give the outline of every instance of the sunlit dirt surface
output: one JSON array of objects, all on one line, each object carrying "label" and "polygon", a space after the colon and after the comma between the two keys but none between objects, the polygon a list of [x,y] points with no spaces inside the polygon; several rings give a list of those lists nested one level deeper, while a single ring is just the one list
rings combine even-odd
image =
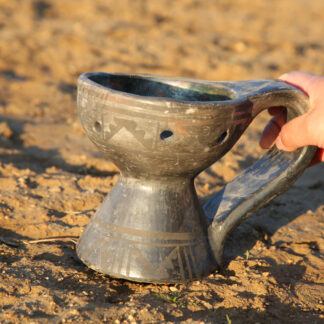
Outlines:
[{"label": "sunlit dirt surface", "polygon": [[[4,323],[136,323],[192,322],[201,323],[318,323],[324,321],[323,239],[324,219],[324,165],[310,169],[285,193],[240,226],[228,240],[225,251],[225,269],[198,282],[176,285],[139,284],[110,278],[88,269],[76,257],[74,242],[118,177],[118,170],[109,160],[105,160],[84,134],[77,117],[76,102],[76,81],[79,74],[92,71],[119,72],[140,72],[189,77],[210,80],[241,80],[277,77],[284,72],[295,69],[324,74],[324,2],[320,0],[199,1],[193,0],[166,1],[124,0],[115,1],[101,0],[0,0],[0,321]],[[232,179],[263,153],[257,142],[268,117],[266,113],[261,115],[231,152],[221,161],[202,174],[197,181],[197,191],[202,196],[212,193]],[[60,241],[29,241],[57,236],[66,237]]]}]

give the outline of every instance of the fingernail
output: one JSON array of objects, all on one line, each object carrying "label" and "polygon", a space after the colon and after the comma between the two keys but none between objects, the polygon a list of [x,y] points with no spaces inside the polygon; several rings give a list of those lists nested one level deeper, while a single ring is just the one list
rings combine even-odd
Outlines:
[{"label": "fingernail", "polygon": [[282,74],[279,78],[279,79],[284,80],[285,80],[288,74],[289,73],[286,73]]},{"label": "fingernail", "polygon": [[279,134],[275,142],[276,145],[279,150],[286,150],[286,148],[283,144],[281,140],[281,138],[280,134]]}]

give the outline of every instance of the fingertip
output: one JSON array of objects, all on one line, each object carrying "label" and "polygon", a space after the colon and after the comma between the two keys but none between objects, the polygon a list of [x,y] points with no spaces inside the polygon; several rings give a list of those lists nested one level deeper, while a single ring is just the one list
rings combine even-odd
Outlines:
[{"label": "fingertip", "polygon": [[275,143],[276,147],[280,150],[284,149],[284,146],[282,142],[280,134],[279,134],[277,138],[276,139]]},{"label": "fingertip", "polygon": [[282,133],[280,133],[276,139],[275,144],[278,149],[281,150],[285,151],[290,152],[295,150],[295,148],[285,146],[282,140]]},{"label": "fingertip", "polygon": [[285,108],[283,107],[270,107],[268,110],[269,114],[273,116],[279,115],[281,112],[285,110]]},{"label": "fingertip", "polygon": [[269,147],[268,141],[269,142],[267,138],[266,130],[266,128],[263,132],[259,141],[259,146],[263,149],[268,149]]},{"label": "fingertip", "polygon": [[288,83],[300,89],[309,95],[312,89],[311,90],[311,85],[313,81],[316,77],[316,75],[307,72],[295,71],[291,71],[280,76],[279,78],[280,80]]},{"label": "fingertip", "polygon": [[265,137],[266,136],[262,135],[259,141],[259,144],[262,149],[269,149],[271,146],[269,142]]},{"label": "fingertip", "polygon": [[285,81],[292,81],[292,82],[297,79],[297,80],[308,79],[314,77],[315,75],[311,73],[307,72],[304,72],[295,70],[293,71],[287,72],[278,77],[280,78],[278,79]]},{"label": "fingertip", "polygon": [[286,81],[288,77],[289,80],[289,74],[293,72],[288,72],[286,73],[285,73],[281,75],[280,75],[278,79],[283,80],[281,81]]}]

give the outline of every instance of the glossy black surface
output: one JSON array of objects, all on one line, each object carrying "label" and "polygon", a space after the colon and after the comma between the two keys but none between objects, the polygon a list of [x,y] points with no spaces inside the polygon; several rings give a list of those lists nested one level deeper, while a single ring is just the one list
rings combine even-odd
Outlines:
[{"label": "glossy black surface", "polygon": [[158,97],[162,97],[179,100],[188,101],[223,101],[232,99],[230,92],[226,93],[226,90],[220,91],[214,88],[202,87],[197,83],[190,83],[188,88],[184,87],[187,85],[177,86],[147,78],[138,76],[120,75],[110,75],[108,78],[107,75],[98,74],[89,77],[89,79],[105,87],[126,93],[133,94],[140,96]]},{"label": "glossy black surface", "polygon": [[81,121],[86,133],[99,149],[120,168],[121,173],[117,183],[95,214],[81,236],[77,246],[77,252],[81,260],[91,268],[115,277],[144,282],[173,283],[199,279],[221,266],[223,249],[228,234],[245,219],[288,188],[306,168],[314,153],[314,147],[306,147],[290,153],[272,149],[253,165],[213,196],[204,206],[200,206],[194,186],[194,177],[229,151],[259,112],[272,106],[284,106],[288,108],[290,118],[304,113],[309,107],[308,98],[296,88],[277,80],[260,80],[236,82],[212,82],[150,75],[89,73],[80,76],[78,87],[78,108]]}]

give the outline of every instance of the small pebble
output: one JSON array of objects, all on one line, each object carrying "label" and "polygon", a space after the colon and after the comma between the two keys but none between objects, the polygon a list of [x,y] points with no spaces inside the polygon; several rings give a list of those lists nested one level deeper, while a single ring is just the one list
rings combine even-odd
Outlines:
[{"label": "small pebble", "polygon": [[212,309],[214,307],[209,303],[207,302],[202,300],[201,303],[202,305],[208,309]]}]

